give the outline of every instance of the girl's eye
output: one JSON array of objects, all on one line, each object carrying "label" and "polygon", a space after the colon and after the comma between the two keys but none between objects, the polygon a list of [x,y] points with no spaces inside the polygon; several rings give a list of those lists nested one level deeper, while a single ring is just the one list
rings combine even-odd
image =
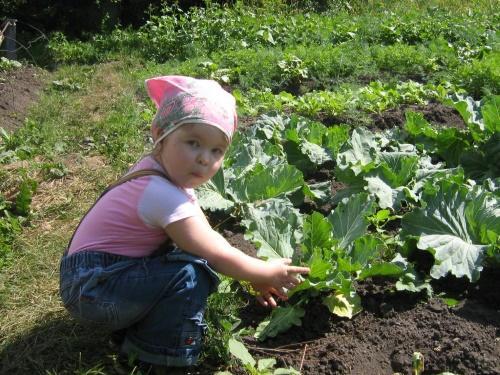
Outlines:
[{"label": "girl's eye", "polygon": [[224,151],[222,149],[218,148],[214,149],[213,148],[213,153],[219,156],[224,154]]},{"label": "girl's eye", "polygon": [[199,142],[195,140],[190,140],[186,142],[191,146],[195,147],[199,147]]}]

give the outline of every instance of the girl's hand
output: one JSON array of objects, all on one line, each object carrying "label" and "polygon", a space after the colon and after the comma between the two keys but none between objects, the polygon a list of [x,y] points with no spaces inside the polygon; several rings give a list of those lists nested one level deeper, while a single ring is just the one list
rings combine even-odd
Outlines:
[{"label": "girl's hand", "polygon": [[252,283],[252,287],[256,292],[256,299],[262,306],[267,307],[269,306],[273,308],[277,307],[277,302],[274,297],[276,297],[282,300],[287,300],[288,298],[286,294],[282,291],[279,291],[273,287],[264,284]]},{"label": "girl's hand", "polygon": [[278,290],[283,292],[283,289],[291,289],[297,285],[301,282],[297,277],[298,274],[306,274],[310,272],[309,267],[289,266],[292,261],[291,259],[285,258],[281,258],[279,259],[274,259],[268,262],[269,266],[272,267],[271,274],[271,280],[269,280],[269,284]]},{"label": "girl's hand", "polygon": [[263,306],[269,306],[274,307],[278,306],[274,297],[277,297],[282,300],[287,300],[288,298],[286,292],[300,283],[300,281],[296,276],[299,274],[306,274],[311,270],[307,267],[287,266],[291,263],[291,259],[273,259],[266,264],[270,267],[269,281],[260,283],[252,283],[253,288],[258,292],[257,299]]}]

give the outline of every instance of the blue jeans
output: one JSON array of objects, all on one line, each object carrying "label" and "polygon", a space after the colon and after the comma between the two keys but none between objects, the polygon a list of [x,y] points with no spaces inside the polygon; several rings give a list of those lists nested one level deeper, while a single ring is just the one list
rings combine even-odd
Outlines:
[{"label": "blue jeans", "polygon": [[200,353],[203,335],[206,325],[202,322],[208,295],[216,290],[219,278],[203,259],[177,249],[157,256],[138,258],[133,258],[102,252],[85,251],[63,256],[60,268],[60,294],[64,305],[71,315],[80,320],[99,324],[110,330],[126,329],[126,335],[121,349],[126,353],[133,354],[140,360],[154,364],[178,367],[194,365]]}]

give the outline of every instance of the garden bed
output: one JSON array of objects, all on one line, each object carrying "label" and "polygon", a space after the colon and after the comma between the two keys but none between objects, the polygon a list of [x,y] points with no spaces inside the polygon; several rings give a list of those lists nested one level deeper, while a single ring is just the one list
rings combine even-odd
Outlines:
[{"label": "garden bed", "polygon": [[[385,278],[369,278],[357,283],[355,288],[361,298],[363,310],[351,319],[341,318],[332,314],[318,299],[308,302],[301,326],[294,326],[285,332],[261,342],[250,336],[242,338],[250,352],[257,358],[276,358],[280,367],[292,367],[304,374],[411,374],[413,352],[420,352],[425,358],[425,374],[436,374],[447,371],[458,374],[497,374],[500,370],[500,295],[494,291],[500,277],[499,269],[485,269],[477,283],[470,283],[464,278],[449,276],[432,282],[434,297],[429,299],[422,293],[397,292],[395,286],[396,280]],[[461,129],[466,128],[464,122],[456,110],[441,104],[432,102],[427,105],[404,106],[375,115],[373,129],[380,130],[395,127],[403,127],[406,110],[422,113],[427,120],[439,126]],[[223,217],[219,214],[211,214],[211,221],[233,246],[255,257],[258,250],[244,238],[245,229],[236,219]],[[256,328],[269,314],[269,310],[260,306],[249,296],[247,307],[241,310],[242,327],[249,326]],[[334,181],[334,165],[330,163],[322,166],[305,178],[308,184],[329,181],[332,195],[344,187],[342,183]],[[328,215],[334,206],[330,204],[321,205],[306,200],[299,208],[302,214],[310,214],[313,210]],[[429,271],[433,259],[423,259],[419,263]],[[400,229],[400,221],[396,221],[391,229],[394,234]],[[427,253],[420,253],[421,257],[431,256]]]},{"label": "garden bed", "polygon": [[[293,327],[288,331],[264,342],[259,342],[251,337],[244,338],[250,352],[257,358],[275,357],[280,366],[301,369],[303,374],[390,374],[395,373],[410,374],[412,353],[421,352],[425,359],[425,374],[436,374],[447,371],[459,374],[498,374],[500,370],[500,295],[494,291],[500,277],[500,271],[483,271],[478,283],[472,284],[451,277],[434,285],[436,291],[455,284],[453,296],[461,300],[457,306],[449,307],[442,299],[436,298],[429,301],[422,295],[411,293],[395,292],[393,283],[386,280],[368,280],[357,286],[357,290],[362,299],[363,311],[350,320],[332,315],[320,301],[314,301],[308,305],[306,315],[300,327]],[[245,240],[241,230],[233,220],[225,224],[224,235],[232,245],[251,255],[256,255],[256,249],[251,243]],[[269,314],[269,310],[259,305],[250,297],[246,308],[241,311],[242,326],[249,325],[255,328]]]}]

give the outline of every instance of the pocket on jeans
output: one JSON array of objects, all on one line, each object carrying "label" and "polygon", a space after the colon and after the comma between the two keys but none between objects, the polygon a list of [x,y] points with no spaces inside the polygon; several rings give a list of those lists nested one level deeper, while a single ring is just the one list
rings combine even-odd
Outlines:
[{"label": "pocket on jeans", "polygon": [[194,349],[197,348],[201,348],[203,338],[206,334],[207,326],[203,321],[203,311],[201,310],[194,315],[190,318],[185,319],[180,336],[180,340],[177,344],[179,348],[190,348]]},{"label": "pocket on jeans", "polygon": [[73,315],[81,320],[97,323],[111,324],[112,325],[118,323],[118,314],[116,304],[110,301],[97,301],[80,294],[80,298],[68,308],[68,309]]}]

